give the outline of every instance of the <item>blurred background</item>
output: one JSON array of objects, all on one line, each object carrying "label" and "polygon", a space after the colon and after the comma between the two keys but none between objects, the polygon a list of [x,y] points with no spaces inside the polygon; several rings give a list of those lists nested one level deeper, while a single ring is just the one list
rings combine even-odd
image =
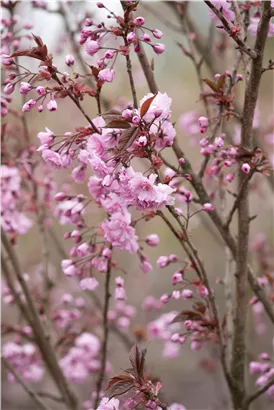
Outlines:
[{"label": "blurred background", "polygon": [[[144,2],[139,5],[138,15],[145,17],[147,27],[160,29],[165,34],[161,40],[166,45],[166,52],[159,56],[151,52],[150,47],[145,48],[150,60],[154,58],[155,78],[161,92],[166,92],[172,99],[172,118],[176,125],[178,138],[194,169],[199,169],[201,159],[195,139],[185,133],[180,126],[180,117],[188,111],[198,111],[201,116],[205,114],[203,104],[199,101],[200,89],[192,62],[183,53],[177,42],[187,45],[178,16],[170,2]],[[148,346],[147,365],[154,374],[159,375],[163,384],[163,395],[167,403],[177,402],[184,404],[187,409],[228,409],[227,393],[219,365],[207,365],[217,357],[213,347],[204,347],[200,352],[192,352],[187,344],[181,348],[180,355],[175,359],[163,359],[162,354],[163,342],[153,341]],[[141,307],[146,296],[152,295],[158,298],[164,293],[172,291],[171,279],[175,269],[173,265],[162,270],[157,270],[156,261],[159,256],[174,253],[184,258],[181,249],[172,234],[160,220],[156,218],[151,221],[138,225],[138,236],[144,239],[149,232],[158,234],[161,241],[158,248],[146,248],[146,253],[154,268],[148,275],[141,272],[137,256],[115,251],[115,258],[126,272],[125,278],[128,301],[136,307],[136,314],[131,329],[138,325],[143,327],[158,316],[157,312],[144,312]],[[16,8],[21,20],[18,24],[31,22],[34,26],[31,32],[41,37],[54,57],[54,62],[60,71],[69,71],[64,61],[65,55],[74,53],[61,15],[54,13],[58,6],[58,2],[48,2],[50,11],[33,9],[31,2],[25,1]],[[225,248],[207,215],[198,214],[191,224],[191,234],[196,247],[199,251],[211,280],[222,314],[225,310],[223,286],[215,284],[218,277],[223,279],[225,272]],[[34,145],[38,145],[36,135],[47,127],[58,135],[87,123],[69,99],[58,101],[58,111],[38,114],[34,111],[26,114]],[[261,232],[272,242],[273,226],[272,194],[265,178],[257,177],[256,190],[251,200],[252,214],[258,216],[252,223],[252,240]],[[36,273],[41,261],[41,246],[36,225],[18,241],[17,249],[23,271],[29,273],[39,287]],[[115,105],[132,100],[123,57],[119,57],[115,67],[116,75],[115,81],[103,87],[103,96]],[[67,12],[70,27],[75,30],[79,22],[88,12],[95,21],[105,20],[106,10],[96,8],[96,1],[72,1],[63,4]],[[2,410],[33,409],[32,405],[20,387],[7,382],[4,376],[2,387]],[[258,107],[259,124],[268,124],[273,113],[273,72],[268,72],[263,76]],[[272,330],[266,319],[266,330],[261,336],[255,332],[251,315],[247,339],[250,361],[263,351],[272,352],[271,342]],[[59,285],[51,299],[58,298],[62,293],[71,292],[76,295],[81,293],[71,281],[64,278],[60,268],[60,255],[54,242],[50,240],[51,275],[58,279]],[[112,375],[128,367],[128,352],[115,334],[111,334],[109,346],[109,359],[113,366]],[[201,2],[190,2],[190,16],[206,42],[212,28],[207,7]],[[137,58],[133,56],[133,70],[139,100],[149,92],[146,81]],[[234,62],[233,52],[214,56],[224,71],[232,69]],[[87,220],[91,225],[105,216],[100,209],[91,208],[86,216]],[[176,310],[180,311],[192,305],[188,301],[170,301],[165,311]],[[95,100],[87,98],[83,104],[91,119],[97,115]],[[60,240],[71,227],[63,226],[53,219],[53,229]],[[54,178],[59,187],[70,181],[65,172],[56,171]],[[17,315],[4,305],[2,312],[5,322],[16,321]],[[103,2],[112,12],[121,13],[121,7],[118,1]],[[83,400],[90,397],[90,383],[78,387]],[[270,402],[262,396],[253,408],[260,409],[270,408]],[[73,192],[89,195],[86,184],[73,186]],[[266,63],[273,53],[273,39],[269,39],[266,53]],[[20,63],[37,71],[38,64],[33,60],[32,67],[27,59],[22,59]],[[171,162],[176,163],[171,149],[167,149],[164,156]],[[241,105],[244,86],[243,82],[238,88],[238,100]],[[203,77],[212,77],[204,63],[201,68]],[[208,44],[209,48],[221,39],[220,33],[215,30],[214,43]],[[14,92],[14,107],[21,109],[20,100]],[[97,60],[83,54],[86,62],[90,65]],[[143,163],[136,163],[136,169],[145,170]],[[62,241],[68,254],[71,244]],[[73,70],[81,72],[81,66],[76,64]],[[231,205],[232,199],[227,197],[227,206]],[[43,390],[49,381],[42,381]],[[26,40],[26,48],[31,45]],[[101,286],[98,295],[102,295]],[[232,126],[231,133],[236,132]],[[250,388],[254,385],[251,379]],[[271,151],[272,146],[266,148]]]}]

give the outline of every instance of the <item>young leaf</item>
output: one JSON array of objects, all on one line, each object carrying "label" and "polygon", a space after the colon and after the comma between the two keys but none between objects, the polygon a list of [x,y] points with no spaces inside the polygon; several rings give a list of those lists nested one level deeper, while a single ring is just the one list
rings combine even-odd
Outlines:
[{"label": "young leaf", "polygon": [[211,80],[210,80],[206,78],[202,79],[202,81],[206,83],[213,91],[218,92],[219,90],[217,84]]},{"label": "young leaf", "polygon": [[130,351],[129,356],[130,361],[132,365],[135,375],[135,376],[139,381],[143,379],[144,375],[144,367],[145,361],[146,349],[142,349],[136,344],[135,344]]},{"label": "young leaf", "polygon": [[180,313],[172,320],[171,324],[183,322],[187,320],[191,320],[195,321],[200,320],[203,318],[202,314],[198,312],[185,310]]},{"label": "young leaf", "polygon": [[140,114],[141,118],[143,118],[145,114],[146,114],[150,107],[152,102],[156,96],[157,94],[156,92],[156,94],[149,98],[145,101],[144,102],[142,105],[140,109]]}]

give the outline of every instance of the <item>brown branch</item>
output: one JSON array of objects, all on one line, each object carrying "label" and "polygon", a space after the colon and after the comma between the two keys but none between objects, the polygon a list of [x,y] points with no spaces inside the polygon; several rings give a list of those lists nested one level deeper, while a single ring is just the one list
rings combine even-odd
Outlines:
[{"label": "brown branch", "polygon": [[6,252],[12,264],[15,275],[21,287],[26,300],[26,303],[28,308],[26,317],[32,329],[38,347],[51,375],[64,398],[64,400],[69,409],[74,410],[79,409],[78,400],[70,386],[68,384],[59,365],[57,358],[53,349],[45,335],[44,330],[37,311],[32,299],[30,292],[22,274],[17,256],[4,231],[1,229],[2,242]]},{"label": "brown branch", "polygon": [[[107,357],[108,338],[109,332],[109,328],[108,315],[110,296],[111,298],[110,290],[111,268],[111,259],[109,259],[108,264],[108,268],[106,273],[105,286],[105,295],[103,313],[103,328],[104,332],[102,345],[101,350],[101,360],[100,369],[98,374],[98,378],[96,384],[96,394],[93,409],[97,409],[100,399],[100,395],[102,388],[105,372]],[[109,248],[112,249],[112,247]]]},{"label": "brown branch", "polygon": [[234,214],[238,207],[242,197],[245,187],[248,183],[252,177],[255,171],[255,169],[253,169],[243,180],[241,185],[239,188],[237,196],[231,209],[229,213],[226,221],[224,225],[225,228],[227,229],[229,226],[232,220]]},{"label": "brown branch", "polygon": [[249,405],[255,400],[258,398],[267,391],[270,387],[274,385],[274,377],[272,377],[263,387],[257,390],[257,391],[246,398],[245,403],[243,409],[248,409]]},{"label": "brown branch", "polygon": [[[137,110],[138,106],[137,95],[134,81],[132,73],[132,66],[131,59],[129,54],[126,54],[126,65],[127,71],[129,78],[130,85],[133,101],[134,108],[136,108]],[[129,46],[128,45],[126,38],[126,37],[124,38],[125,46]]]},{"label": "brown branch", "polygon": [[[191,184],[195,190],[202,204],[207,203],[211,201],[205,188],[201,180],[194,172],[189,162],[186,158],[184,153],[179,146],[176,137],[172,147],[176,155],[177,159],[184,157],[185,159],[185,163],[180,165],[183,172],[191,175]],[[262,303],[264,306],[265,310],[274,325],[274,312],[273,307],[266,295],[263,289],[258,282],[256,277],[250,265],[248,268],[248,278],[251,288],[257,297]],[[208,214],[211,219],[215,225],[222,237],[224,241],[228,246],[232,254],[234,259],[236,259],[236,244],[235,240],[229,230],[225,228],[221,218],[218,212],[215,210]]]},{"label": "brown branch", "polygon": [[[248,289],[247,285],[248,279],[248,256],[249,234],[250,217],[249,212],[249,190],[248,183],[245,183],[246,175],[239,169],[239,180],[238,184],[241,195],[238,205],[238,237],[236,261],[236,305],[234,321],[234,328],[231,367],[231,373],[233,381],[233,400],[235,409],[241,409],[246,396],[245,375],[246,347],[246,329],[248,306]],[[255,44],[256,57],[252,59],[250,75],[248,79],[245,94],[241,134],[241,144],[244,148],[252,150],[253,146],[252,135],[252,126],[259,90],[264,51],[269,28],[271,1],[266,1],[262,7],[262,12],[260,22],[259,22]]]},{"label": "brown branch", "polygon": [[181,222],[175,210],[172,206],[167,206],[167,208],[180,225],[183,232],[183,239],[181,239],[182,244],[185,241],[189,248],[193,256],[192,259],[194,259],[194,268],[198,262],[199,269],[201,273],[201,277],[208,291],[208,296],[209,302],[213,316],[216,321],[217,325],[217,334],[219,339],[220,353],[220,357],[225,377],[227,382],[230,387],[231,385],[231,380],[229,372],[226,361],[226,347],[223,335],[219,313],[214,294],[212,289],[203,263],[196,248],[192,242],[190,238],[187,230],[185,226]]},{"label": "brown branch", "polygon": [[210,1],[204,1],[204,2],[215,14],[220,20],[223,24],[223,28],[229,35],[238,45],[240,50],[245,53],[250,57],[255,60],[258,56],[256,49],[252,50],[248,47],[246,45],[240,38],[238,35],[233,33],[231,25],[229,23],[224,16],[222,12],[217,9]]},{"label": "brown branch", "polygon": [[142,44],[140,42],[139,46],[141,50],[137,53],[139,61],[143,70],[149,88],[152,93],[155,94],[158,92],[158,87],[155,80],[153,71],[150,65]]},{"label": "brown branch", "polygon": [[9,372],[13,375],[16,380],[23,388],[26,392],[36,404],[37,405],[39,409],[46,410],[52,410],[41,400],[33,389],[27,385],[23,379],[18,373],[10,364],[8,360],[3,356],[1,358],[2,362]]}]

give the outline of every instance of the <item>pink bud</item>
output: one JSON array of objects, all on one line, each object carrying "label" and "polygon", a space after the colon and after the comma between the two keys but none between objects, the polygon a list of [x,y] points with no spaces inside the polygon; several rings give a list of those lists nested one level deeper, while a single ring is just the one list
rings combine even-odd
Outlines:
[{"label": "pink bud", "polygon": [[104,7],[103,3],[99,2],[97,4],[98,9],[99,8],[104,8]]},{"label": "pink bud", "polygon": [[152,32],[155,38],[160,39],[162,38],[163,34],[160,30],[156,29],[153,29]]},{"label": "pink bud", "polygon": [[241,74],[237,74],[236,76],[236,80],[239,81],[243,81],[243,76]]},{"label": "pink bud", "polygon": [[57,109],[57,104],[56,100],[51,100],[47,103],[47,107],[50,112],[56,111]]},{"label": "pink bud", "polygon": [[8,83],[4,88],[4,93],[8,95],[12,94],[12,91],[13,93],[15,87],[14,86],[12,83]]},{"label": "pink bud", "polygon": [[203,206],[203,209],[207,212],[211,212],[215,210],[213,209],[215,209],[213,204],[209,203],[205,203]]},{"label": "pink bud", "polygon": [[60,201],[62,201],[67,198],[67,196],[64,192],[60,192],[55,195],[55,200],[59,202]]},{"label": "pink bud", "polygon": [[105,53],[104,57],[107,59],[112,59],[114,57],[115,53],[113,50],[109,50]]},{"label": "pink bud", "polygon": [[160,299],[161,302],[165,304],[169,301],[170,297],[171,296],[167,294],[163,294]]},{"label": "pink bud", "polygon": [[232,182],[234,179],[234,174],[232,173],[228,173],[230,174],[227,174],[225,179],[226,179],[227,182]]},{"label": "pink bud", "polygon": [[180,164],[184,164],[185,163],[185,159],[182,157],[181,158],[180,157],[178,161]]},{"label": "pink bud", "polygon": [[118,287],[124,287],[124,279],[120,276],[119,276],[115,278],[115,282]]},{"label": "pink bud", "polygon": [[148,245],[152,247],[155,247],[159,245],[160,240],[158,236],[158,235],[155,234],[151,234],[147,236],[145,240]]},{"label": "pink bud", "polygon": [[137,26],[141,26],[145,23],[145,19],[142,17],[138,17],[134,19],[134,22]]},{"label": "pink bud", "polygon": [[65,58],[65,62],[69,67],[73,65],[75,61],[73,56],[71,55],[67,55]]},{"label": "pink bud", "polygon": [[242,163],[241,169],[244,173],[248,174],[250,171],[250,165],[248,163],[244,163],[243,165]]},{"label": "pink bud", "polygon": [[182,274],[179,272],[175,272],[172,278],[172,285],[176,285],[178,283],[182,282],[183,280]]},{"label": "pink bud", "polygon": [[162,268],[166,267],[169,263],[168,257],[164,256],[160,256],[157,261],[157,264],[158,268]]},{"label": "pink bud", "polygon": [[9,56],[6,54],[1,54],[1,61],[2,65],[8,66],[12,64],[13,62],[13,58]]},{"label": "pink bud", "polygon": [[39,113],[43,112],[44,108],[44,107],[41,103],[37,108],[37,109]]},{"label": "pink bud", "polygon": [[108,248],[105,248],[102,252],[102,256],[106,259],[110,259],[111,255],[112,255],[112,251]]},{"label": "pink bud", "polygon": [[183,289],[182,294],[181,294],[184,300],[185,299],[189,299],[193,297],[193,293],[192,290],[188,289]]},{"label": "pink bud", "polygon": [[26,82],[21,82],[19,89],[20,94],[26,95],[30,90],[31,92],[32,87],[31,84],[30,84]]},{"label": "pink bud", "polygon": [[98,42],[93,40],[88,39],[85,45],[86,51],[90,56],[92,56],[97,53],[100,48],[100,46]]},{"label": "pink bud", "polygon": [[142,37],[141,36],[141,40],[143,40],[145,42],[151,42],[151,38],[149,34],[148,33],[144,33]]},{"label": "pink bud", "polygon": [[134,32],[130,32],[127,36],[127,41],[129,44],[136,41],[137,39],[137,37],[135,33]]},{"label": "pink bud", "polygon": [[42,96],[46,95],[46,91],[44,87],[42,86],[38,86],[36,89],[37,94],[40,96]]},{"label": "pink bud", "polygon": [[205,117],[201,116],[200,118],[199,116],[198,122],[200,127],[200,131],[201,133],[205,133],[208,127],[209,123],[209,121],[207,117]]},{"label": "pink bud", "polygon": [[115,289],[115,300],[122,300],[122,301],[126,299],[126,292],[124,288],[122,287],[118,287],[116,288]]},{"label": "pink bud", "polygon": [[152,45],[154,52],[158,55],[162,54],[165,50],[165,45],[161,43],[157,43],[153,45]]},{"label": "pink bud", "polygon": [[32,99],[30,100],[23,105],[22,110],[23,112],[27,112],[31,111],[31,110],[36,104],[36,100]]}]

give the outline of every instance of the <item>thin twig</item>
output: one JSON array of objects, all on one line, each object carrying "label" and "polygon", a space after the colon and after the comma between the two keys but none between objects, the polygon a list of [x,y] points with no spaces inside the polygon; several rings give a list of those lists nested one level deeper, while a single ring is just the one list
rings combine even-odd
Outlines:
[{"label": "thin twig", "polygon": [[[177,159],[184,157],[185,159],[185,163],[181,165],[182,173],[188,173],[191,177],[191,184],[195,190],[202,204],[206,203],[211,202],[211,200],[201,180],[194,172],[191,166],[184,153],[179,146],[176,137],[172,147]],[[274,325],[274,310],[272,305],[265,294],[264,290],[258,282],[257,278],[250,265],[248,267],[248,278],[251,288],[257,297],[262,303],[264,306],[265,310]],[[225,228],[221,218],[219,214],[216,209],[208,214],[218,230],[226,244],[227,244],[232,254],[234,259],[236,259],[236,243],[234,238],[229,230]]]},{"label": "thin twig", "polygon": [[223,28],[229,35],[238,45],[240,50],[245,53],[250,57],[255,60],[258,56],[258,54],[256,50],[252,50],[248,47],[246,45],[240,38],[237,34],[234,34],[231,26],[224,16],[222,12],[217,9],[210,1],[204,1],[205,4],[213,11],[215,15],[219,18],[223,25]]},{"label": "thin twig", "polygon": [[96,384],[96,394],[93,409],[97,409],[99,403],[101,391],[105,374],[107,357],[108,338],[109,332],[109,326],[108,315],[110,296],[111,298],[110,290],[111,268],[111,259],[109,259],[108,264],[105,281],[105,293],[103,313],[103,329],[104,333],[103,336],[103,340],[101,350],[101,360],[100,369],[98,374],[98,378]]},{"label": "thin twig", "polygon": [[36,404],[37,405],[39,409],[46,410],[52,410],[41,400],[33,389],[27,385],[23,379],[18,373],[10,364],[7,359],[3,356],[1,358],[2,362],[9,372],[13,375],[16,380],[23,388],[26,392]]},{"label": "thin twig", "polygon": [[32,328],[37,345],[46,364],[67,405],[69,409],[74,410],[78,409],[78,399],[66,380],[60,367],[54,351],[46,336],[36,308],[33,302],[30,292],[22,274],[17,256],[4,231],[1,229],[2,242],[12,264],[15,275],[21,287],[26,300],[27,312],[26,318]]},{"label": "thin twig", "polygon": [[225,228],[227,229],[229,226],[232,220],[234,214],[237,209],[243,194],[245,188],[255,171],[255,169],[253,169],[243,180],[241,186],[240,186],[238,191],[237,196],[231,209],[229,213],[226,221],[224,225]]},{"label": "thin twig", "polygon": [[258,398],[267,391],[270,387],[274,385],[274,377],[272,377],[263,387],[257,390],[257,391],[246,398],[245,403],[243,409],[248,409],[249,405],[255,400]]}]

